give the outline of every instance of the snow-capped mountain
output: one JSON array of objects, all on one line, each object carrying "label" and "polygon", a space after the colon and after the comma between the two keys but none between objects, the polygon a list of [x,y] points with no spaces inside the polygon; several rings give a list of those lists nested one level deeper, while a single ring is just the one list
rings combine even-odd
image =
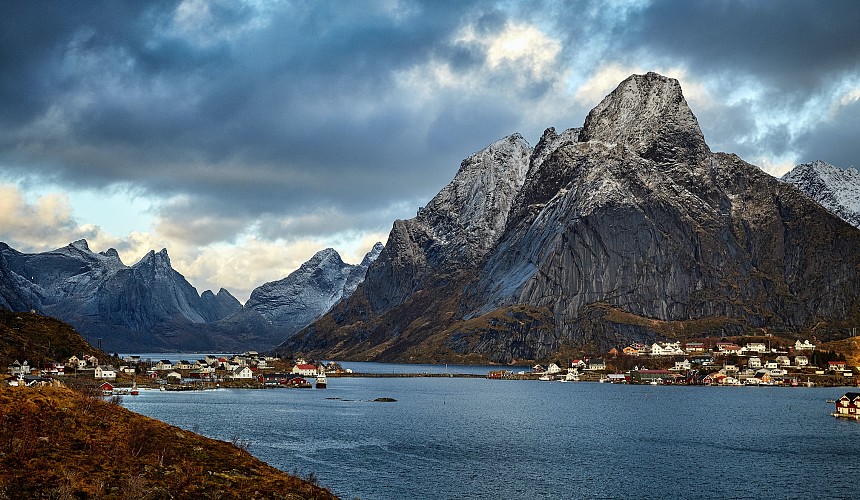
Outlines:
[{"label": "snow-capped mountain", "polygon": [[16,305],[5,299],[7,308],[19,310],[33,309],[69,322],[90,339],[102,338],[104,347],[115,350],[210,347],[214,340],[198,326],[218,320],[241,309],[241,305],[225,291],[220,292],[221,301],[215,308],[207,290],[202,298],[182,275],[173,269],[166,249],[157,252],[151,251],[131,267],[123,264],[114,248],[99,254],[92,252],[84,239],[52,251],[28,254],[19,252],[3,244],[0,248],[0,255],[8,272],[4,281],[15,283],[8,289],[17,291]]},{"label": "snow-capped mountain", "polygon": [[[583,127],[560,133],[548,128],[534,150],[518,135],[509,136],[466,160],[455,178],[415,219],[395,222],[385,248],[354,295],[279,348],[324,357],[407,361],[474,360],[505,362],[551,358],[583,345],[607,347],[664,336],[736,334],[754,329],[792,333],[809,327],[836,328],[860,320],[860,231],[845,224],[810,199],[734,155],[711,152],[676,80],[652,73],[628,77],[588,114]],[[476,193],[470,198],[452,193]]]},{"label": "snow-capped mountain", "polygon": [[90,340],[101,339],[105,348],[116,351],[201,350],[237,350],[270,348],[323,314],[344,297],[349,297],[364,278],[366,270],[383,249],[379,242],[359,265],[344,264],[335,250],[328,249],[320,252],[285,279],[264,285],[255,290],[245,307],[223,287],[217,294],[207,289],[200,296],[194,287],[172,267],[167,250],[151,251],[131,267],[123,264],[114,248],[101,253],[93,253],[84,239],[55,250],[29,254],[19,252],[0,242],[0,308],[24,311],[33,309],[69,322]]},{"label": "snow-capped mountain", "polygon": [[387,243],[380,256],[368,269],[364,293],[376,313],[384,312],[402,303],[407,297],[436,280],[439,275],[475,267],[495,244],[504,230],[507,217],[515,196],[524,181],[531,149],[525,140],[517,133],[494,143],[463,161],[454,179],[437,194],[413,219],[395,221]]},{"label": "snow-capped mountain", "polygon": [[843,169],[819,160],[798,165],[781,177],[782,181],[794,185],[811,198],[833,213],[854,226],[860,228],[860,172],[853,168]]},{"label": "snow-capped mountain", "polygon": [[252,311],[259,314],[276,329],[280,339],[284,339],[326,313],[337,303],[345,297],[349,297],[364,278],[368,267],[379,255],[383,247],[381,243],[377,243],[358,265],[345,264],[336,250],[330,248],[320,251],[288,276],[280,280],[267,283],[253,290],[249,299],[245,306],[245,311]]}]

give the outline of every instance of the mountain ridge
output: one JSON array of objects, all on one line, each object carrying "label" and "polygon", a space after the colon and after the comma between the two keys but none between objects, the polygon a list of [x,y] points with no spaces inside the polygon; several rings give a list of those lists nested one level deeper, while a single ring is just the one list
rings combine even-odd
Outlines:
[{"label": "mountain ridge", "polygon": [[[124,264],[114,248],[99,253],[91,252],[87,240],[77,240],[61,248],[39,253],[22,253],[0,242],[0,308],[16,311],[37,311],[71,323],[92,342],[100,341],[110,350],[147,352],[161,350],[227,351],[270,348],[326,311],[337,300],[352,293],[364,276],[364,271],[381,249],[381,243],[365,256],[363,264],[354,266],[340,262],[343,274],[334,293],[337,299],[315,307],[324,307],[306,318],[287,304],[275,313],[284,316],[298,316],[293,327],[285,329],[253,313],[241,314],[246,308],[223,287],[216,295],[209,289],[200,294],[180,273],[173,269],[167,249],[149,251],[137,262],[130,266]],[[306,270],[321,263],[310,262],[302,266]]]},{"label": "mountain ridge", "polygon": [[[705,334],[724,335],[750,329],[795,332],[818,325],[834,327],[859,319],[860,233],[793,189],[733,155],[711,152],[676,80],[652,73],[630,76],[588,114],[583,127],[558,134],[550,127],[533,150],[525,142],[520,149],[529,152],[527,172],[519,187],[505,194],[511,201],[502,231],[495,231],[489,249],[471,261],[455,258],[465,250],[449,251],[432,236],[444,233],[449,241],[461,237],[462,226],[427,217],[395,222],[387,246],[355,294],[277,349],[331,358],[389,361],[477,360],[506,363],[516,360],[541,360],[587,346],[603,349],[634,341],[649,341],[663,335]],[[441,269],[428,264],[429,259],[459,265]],[[494,168],[503,169],[509,164],[500,160]]]}]

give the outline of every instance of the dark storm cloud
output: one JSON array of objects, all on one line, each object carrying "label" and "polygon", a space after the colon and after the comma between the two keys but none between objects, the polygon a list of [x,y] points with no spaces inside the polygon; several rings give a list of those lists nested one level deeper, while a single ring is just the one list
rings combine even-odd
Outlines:
[{"label": "dark storm cloud", "polygon": [[[603,63],[676,62],[713,89],[729,89],[747,75],[778,100],[782,112],[830,89],[829,84],[858,69],[860,38],[856,34],[860,3],[742,2],[657,1],[651,4],[607,4],[603,1],[502,3],[497,6],[484,2],[287,2],[251,6],[235,2],[8,2],[0,20],[0,173],[10,176],[35,176],[76,187],[126,186],[166,200],[160,212],[167,228],[195,227],[196,243],[227,240],[255,221],[276,221],[264,233],[275,239],[272,228],[296,234],[342,230],[353,222],[357,229],[387,230],[391,222],[390,207],[423,204],[451,179],[463,157],[517,130],[533,141],[545,126],[580,126],[588,109],[564,108],[577,116],[559,116],[552,122],[521,129],[535,111],[530,107],[558,87],[569,65],[575,77],[588,78]],[[479,43],[501,33],[510,22],[531,22],[563,40],[558,73],[535,71],[507,59],[488,72],[487,51]],[[753,154],[761,148],[809,150],[784,129],[758,134],[757,145],[748,142],[757,125],[745,102],[696,111],[718,149]],[[476,84],[421,87],[435,63]],[[854,122],[842,111],[827,125],[837,132]],[[474,32],[477,43],[458,41],[456,36],[467,24]],[[820,140],[850,156],[846,143]],[[314,218],[322,206],[336,216]],[[404,85],[404,74],[416,79]]]},{"label": "dark storm cloud", "polygon": [[855,101],[838,110],[825,124],[803,135],[799,140],[805,147],[800,153],[800,161],[807,162],[818,160],[823,160],[842,168],[852,167],[860,170],[860,140],[858,140],[858,131],[860,131],[860,101]]},{"label": "dark storm cloud", "polygon": [[734,71],[755,75],[759,79],[785,91],[796,92],[810,92],[847,73],[856,71],[860,62],[860,37],[856,31],[860,20],[860,3],[852,0],[813,2],[798,0],[765,1],[733,0],[698,2],[678,0],[663,0],[653,2],[631,19],[626,36],[618,41],[620,47],[629,50],[643,48],[689,64],[702,74],[724,71]]},{"label": "dark storm cloud", "polygon": [[[736,117],[727,134],[711,134],[712,138],[722,149],[777,156],[791,152],[816,150],[827,160],[859,163],[856,132],[853,140],[826,141],[828,150],[810,142],[819,134],[816,130],[794,135],[786,127],[792,122],[814,126],[814,117],[804,116],[810,106],[821,106],[820,114],[825,114],[830,100],[839,98],[838,91],[845,81],[853,79],[856,86],[860,72],[860,1],[811,2],[796,0],[774,1],[745,1],[735,0],[704,2],[664,0],[653,2],[630,19],[627,29],[617,41],[619,50],[637,54],[656,54],[669,64],[682,64],[699,79],[708,79],[718,98],[746,85],[761,93],[753,104],[746,107],[746,117],[736,109],[709,110],[702,115],[704,125]],[[856,121],[851,115],[843,113],[823,125],[824,129],[832,129],[848,140]],[[753,115],[782,117],[783,122],[764,132],[757,128]]]},{"label": "dark storm cloud", "polygon": [[[85,3],[19,4],[2,19],[4,50],[0,91],[2,133],[0,159],[7,169],[40,174],[85,187],[129,182],[158,195],[188,194],[207,209],[229,213],[280,213],[333,203],[356,209],[432,195],[455,171],[460,158],[471,152],[488,132],[469,120],[439,126],[448,129],[444,150],[433,143],[437,131],[422,122],[435,118],[410,108],[410,96],[396,89],[395,75],[438,56],[460,69],[481,64],[481,55],[448,43],[453,33],[474,18],[489,29],[505,21],[497,10],[486,13],[458,1],[456,9],[440,3],[405,3],[403,12],[388,12],[376,4],[346,2],[279,4],[277,10],[256,12],[227,3],[212,5],[198,26],[185,31],[175,22],[178,3]],[[514,120],[488,128],[509,132]],[[476,103],[492,110],[495,102]]]}]

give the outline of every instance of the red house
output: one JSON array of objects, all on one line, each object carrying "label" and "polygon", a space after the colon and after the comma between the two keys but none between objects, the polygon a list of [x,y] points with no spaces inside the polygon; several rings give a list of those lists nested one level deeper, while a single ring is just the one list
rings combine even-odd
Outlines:
[{"label": "red house", "polygon": [[857,420],[860,420],[860,393],[854,392],[848,392],[835,402],[835,410],[831,415],[835,417],[846,418]]},{"label": "red house", "polygon": [[108,382],[103,382],[99,387],[99,388],[102,392],[102,394],[106,396],[108,395],[112,395],[114,389],[113,385]]}]

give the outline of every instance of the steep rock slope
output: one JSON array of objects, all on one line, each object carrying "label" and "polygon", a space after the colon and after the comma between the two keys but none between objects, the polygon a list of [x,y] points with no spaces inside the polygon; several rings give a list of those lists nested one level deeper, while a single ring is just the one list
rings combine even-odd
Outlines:
[{"label": "steep rock slope", "polygon": [[206,322],[213,322],[223,319],[241,310],[242,305],[231,293],[222,287],[216,295],[211,290],[207,290],[202,293],[200,297],[201,300],[200,313]]},{"label": "steep rock slope", "polygon": [[[605,348],[627,341],[693,334],[726,334],[756,327],[791,332],[823,324],[833,328],[860,319],[860,233],[793,189],[733,155],[711,153],[676,80],[651,73],[628,77],[589,114],[582,129],[571,129],[559,135],[549,128],[533,151],[522,187],[503,197],[510,202],[503,227],[472,260],[457,259],[458,250],[427,244],[428,236],[445,230],[448,242],[467,236],[458,226],[417,220],[396,223],[379,265],[391,265],[387,273],[370,272],[352,299],[286,343],[282,349],[364,359],[479,359],[503,362],[548,358],[581,346]],[[446,267],[391,266],[392,262],[426,263],[429,247],[435,260],[452,264]]]},{"label": "steep rock slope", "polygon": [[151,251],[132,267],[123,264],[114,248],[102,253],[93,253],[85,240],[79,240],[65,247],[48,252],[27,254],[16,251],[4,244],[0,251],[9,275],[5,280],[14,282],[13,288],[23,300],[7,304],[11,310],[36,309],[43,313],[70,322],[91,341],[101,339],[105,348],[113,350],[185,349],[205,349],[227,339],[216,339],[198,327],[208,321],[206,316],[212,314],[193,286],[172,268],[166,249],[158,253]]},{"label": "steep rock slope", "polygon": [[781,181],[794,185],[804,193],[827,209],[853,226],[860,228],[860,172],[853,168],[843,169],[819,160],[814,162],[801,164],[797,166],[781,178]]},{"label": "steep rock slope", "polygon": [[0,308],[17,311],[36,310],[71,323],[91,342],[99,342],[110,351],[209,350],[238,351],[250,349],[269,349],[326,312],[342,298],[350,296],[364,277],[367,268],[379,254],[383,245],[377,244],[360,265],[346,265],[333,250],[323,251],[288,278],[259,287],[245,307],[223,287],[216,295],[210,289],[199,295],[194,287],[172,267],[167,250],[151,251],[131,267],[123,264],[114,248],[101,253],[93,253],[84,239],[57,250],[29,254],[19,252],[0,242]]},{"label": "steep rock slope", "polygon": [[387,243],[378,258],[368,269],[363,292],[375,314],[379,314],[401,304],[416,291],[428,286],[434,286],[448,274],[473,269],[495,244],[504,229],[508,213],[516,194],[524,180],[531,148],[519,134],[513,134],[494,143],[463,161],[454,179],[446,186],[412,219],[395,221]]},{"label": "steep rock slope", "polygon": [[[436,326],[447,323],[465,284],[504,231],[509,212],[524,181],[532,151],[527,142],[517,133],[492,144],[464,160],[453,180],[438,193],[413,219],[395,221],[387,243],[376,261],[368,268],[367,277],[348,301],[343,301],[298,339],[288,341],[282,348],[290,350],[296,349],[370,358],[375,357],[403,333],[417,329],[409,326],[415,320]],[[402,351],[409,345],[423,343],[422,331],[408,336],[395,349]],[[376,354],[361,353],[368,348]],[[433,317],[422,317],[426,311]]]},{"label": "steep rock slope", "polygon": [[244,308],[244,317],[248,317],[250,313],[258,314],[272,327],[281,341],[329,311],[333,306],[345,297],[349,297],[363,279],[370,264],[376,260],[383,248],[382,243],[377,243],[358,266],[344,263],[338,253],[331,248],[320,251],[284,279],[264,284],[254,290]]}]

